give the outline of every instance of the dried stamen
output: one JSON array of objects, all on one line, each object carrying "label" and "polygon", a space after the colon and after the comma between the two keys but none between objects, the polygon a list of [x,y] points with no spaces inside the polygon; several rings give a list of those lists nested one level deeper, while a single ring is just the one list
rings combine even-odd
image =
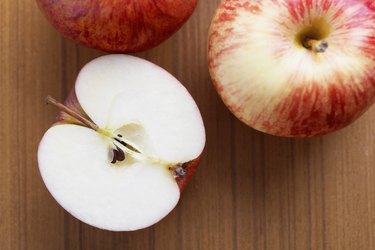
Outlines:
[{"label": "dried stamen", "polygon": [[175,171],[178,176],[185,176],[187,172],[186,169],[181,166],[180,166],[176,168]]}]

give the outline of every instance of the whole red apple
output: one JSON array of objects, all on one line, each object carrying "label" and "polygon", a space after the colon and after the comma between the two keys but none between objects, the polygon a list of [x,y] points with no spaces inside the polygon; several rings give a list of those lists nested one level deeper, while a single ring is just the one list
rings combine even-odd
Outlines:
[{"label": "whole red apple", "polygon": [[218,8],[210,27],[208,52],[210,73],[215,87],[227,106],[241,121],[258,130],[275,135],[293,137],[308,137],[326,134],[346,126],[366,111],[375,102],[375,2],[371,0],[223,0]]},{"label": "whole red apple", "polygon": [[190,16],[194,10],[198,0],[37,0],[38,5],[56,29],[68,37],[83,45],[93,48],[109,52],[133,52],[142,51],[153,47],[164,41],[180,28]]}]

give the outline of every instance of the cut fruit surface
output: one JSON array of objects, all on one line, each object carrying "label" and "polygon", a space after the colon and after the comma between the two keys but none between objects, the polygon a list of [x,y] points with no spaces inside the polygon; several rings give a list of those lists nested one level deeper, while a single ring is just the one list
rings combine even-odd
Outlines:
[{"label": "cut fruit surface", "polygon": [[188,92],[175,78],[163,69],[149,62],[139,58],[123,55],[108,55],[94,60],[85,66],[81,71],[78,77],[75,90],[79,103],[91,119],[100,127],[113,131],[129,123],[137,123],[142,125],[149,137],[148,150],[151,154],[167,161],[177,162],[179,161],[186,162],[199,156],[203,149],[205,138],[203,123],[198,108]]},{"label": "cut fruit surface", "polygon": [[[185,175],[190,178],[197,164],[196,159],[200,157],[205,143],[205,135],[203,122],[196,104],[185,88],[177,80],[164,70],[144,60],[124,55],[109,55],[97,59],[85,66],[78,77],[74,95],[66,103],[70,107],[79,113],[96,126],[71,124],[79,121],[66,115],[61,116],[63,120],[48,130],[41,141],[38,152],[38,159],[41,175],[48,189],[56,200],[75,217],[86,223],[99,228],[115,231],[129,231],[148,227],[159,221],[173,209],[179,200],[181,183],[181,178]],[[54,99],[49,97],[47,102],[62,107]],[[189,162],[194,162],[190,173]]]},{"label": "cut fruit surface", "polygon": [[134,162],[120,166],[113,165],[108,160],[108,139],[94,131],[81,126],[64,124],[55,126],[49,129],[40,144],[39,153],[40,170],[46,185],[57,201],[74,216],[86,223],[101,228],[116,231],[129,231],[152,225],[168,214],[177,203],[179,198],[179,188],[168,170],[163,166],[145,162]]}]

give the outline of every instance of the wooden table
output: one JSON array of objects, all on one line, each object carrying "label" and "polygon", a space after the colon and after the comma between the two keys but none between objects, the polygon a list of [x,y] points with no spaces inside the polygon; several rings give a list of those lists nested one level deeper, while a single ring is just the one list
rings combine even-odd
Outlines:
[{"label": "wooden table", "polygon": [[375,249],[375,108],[371,109],[350,127],[324,137],[306,140],[287,139],[268,136],[247,127],[236,119],[225,107],[211,85],[206,63],[207,30],[218,0],[201,0],[195,13],[186,25],[169,40],[153,50],[137,54],[162,66],[183,82],[195,99],[203,115],[207,134],[207,142],[202,164],[185,191],[177,208],[161,222],[150,228],[135,232],[114,233],[100,230],[81,223],[66,212],[54,201],[42,182],[37,165],[37,148],[42,135],[54,121],[57,111],[43,104],[45,96],[49,94],[63,100],[70,90],[81,67],[102,53],[81,47],[65,39],[54,30],[42,15],[33,0],[26,1],[0,0],[0,155],[0,250],[28,249],[32,250],[87,249],[162,249],[190,250],[199,249],[285,249],[334,249],[343,250]]}]

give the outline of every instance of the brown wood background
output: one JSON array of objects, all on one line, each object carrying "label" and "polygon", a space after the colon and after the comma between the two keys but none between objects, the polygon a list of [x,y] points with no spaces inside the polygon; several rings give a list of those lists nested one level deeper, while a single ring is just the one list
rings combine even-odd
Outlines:
[{"label": "brown wood background", "polygon": [[365,115],[348,128],[322,138],[299,140],[272,137],[250,129],[235,119],[225,107],[212,87],[207,69],[206,56],[207,32],[210,20],[219,0],[201,0],[195,13],[186,25],[169,40],[153,50],[138,54],[164,67],[184,83],[197,102],[205,121],[207,140],[203,161],[198,171],[184,192],[177,208],[161,222],[150,228],[135,232],[114,233],[100,230],[81,223],[66,212],[55,202],[44,186],[37,167],[37,147],[42,135],[54,121],[57,111],[44,105],[44,99],[47,93],[64,100],[70,90],[81,67],[100,53],[76,45],[60,36],[46,21],[33,0],[0,0],[0,9],[0,219],[0,250],[28,249],[32,250],[87,249],[174,249],[178,250],[205,249],[335,249],[342,250],[375,249],[375,108],[370,109]]}]

